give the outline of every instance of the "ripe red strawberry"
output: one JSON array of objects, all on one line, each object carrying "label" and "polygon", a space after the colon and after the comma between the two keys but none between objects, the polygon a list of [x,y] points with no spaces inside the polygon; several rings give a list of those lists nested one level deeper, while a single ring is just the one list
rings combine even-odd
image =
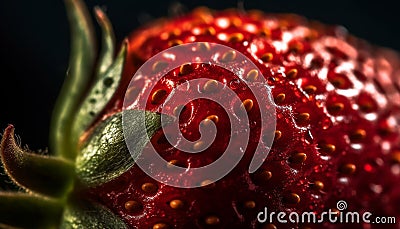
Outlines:
[{"label": "ripe red strawberry", "polygon": [[[55,122],[71,139],[67,141],[56,136],[56,152],[68,160],[61,174],[71,174],[70,165],[75,168],[74,178],[65,178],[66,188],[47,188],[25,169],[25,165],[17,160],[23,154],[13,141],[11,126],[6,130],[2,143],[3,162],[10,176],[28,190],[61,198],[62,226],[69,228],[75,225],[86,227],[92,223],[94,227],[115,228],[254,228],[351,227],[368,228],[368,224],[280,224],[275,221],[271,225],[257,222],[257,215],[267,207],[269,212],[321,212],[336,208],[338,200],[346,200],[349,211],[371,212],[376,216],[400,216],[400,86],[400,59],[397,53],[372,46],[350,35],[341,27],[324,25],[293,15],[275,15],[254,11],[244,12],[233,10],[214,12],[201,8],[180,18],[158,21],[134,32],[129,36],[118,58],[111,65],[112,41],[109,24],[101,11],[96,11],[106,35],[104,50],[98,70],[98,77],[80,106],[74,105],[70,113],[62,109],[59,114],[67,116],[68,126]],[[207,165],[220,158],[231,138],[228,112],[235,112],[241,119],[240,106],[246,109],[251,129],[250,138],[243,160],[227,175],[213,184],[205,179],[199,188],[177,188],[159,182],[147,175],[133,161],[124,142],[121,114],[126,93],[131,100],[126,102],[130,109],[149,111],[147,119],[150,123],[148,132],[152,137],[149,144],[136,132],[138,151],[152,144],[165,162],[164,175],[169,176],[168,164],[188,168],[195,168]],[[237,69],[242,78],[227,70],[211,64],[185,64],[169,72],[158,82],[151,75],[147,80],[139,78],[132,87],[128,86],[138,68],[151,57],[170,47],[191,42],[207,42],[226,45],[247,56],[259,69]],[[270,136],[262,131],[260,107],[266,101],[258,101],[245,83],[261,81],[260,77],[266,77],[263,86],[271,86],[276,114],[276,128],[273,145],[266,159],[255,173],[249,173],[248,168],[259,144],[267,148]],[[217,137],[211,146],[199,154],[188,154],[177,149],[165,139],[169,129],[161,130],[157,112],[162,112],[170,116],[179,116],[179,127],[186,139],[194,141],[200,138],[199,126],[214,122],[218,131]],[[185,105],[185,98],[176,96],[170,105],[162,105],[175,87],[188,82],[187,96],[211,93],[223,99],[225,94],[216,82],[220,82],[235,91],[240,99],[225,98],[232,106],[227,111],[216,103],[205,99],[197,99]],[[236,65],[234,53],[221,53],[220,60]],[[200,78],[209,78],[194,86],[190,81]],[[157,62],[154,68],[165,68],[169,63]],[[6,224],[20,224],[0,218]],[[41,171],[40,166],[27,166]],[[88,210],[101,213],[88,214]],[[200,143],[191,148],[201,148]],[[399,227],[399,223],[387,226]],[[93,66],[89,60],[86,67]],[[26,181],[26,176],[35,182]],[[172,53],[177,56],[186,54]]]}]

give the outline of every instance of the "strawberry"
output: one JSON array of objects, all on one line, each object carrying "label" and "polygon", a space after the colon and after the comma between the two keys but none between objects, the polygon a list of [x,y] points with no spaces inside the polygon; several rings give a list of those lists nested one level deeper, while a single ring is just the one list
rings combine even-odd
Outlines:
[{"label": "strawberry", "polygon": [[[110,23],[102,11],[96,8],[96,16],[103,30],[103,47],[96,64],[91,26],[85,10],[80,1],[67,1],[74,39],[70,71],[53,119],[52,148],[57,156],[49,157],[22,150],[14,140],[12,125],[5,130],[1,146],[2,160],[8,176],[28,192],[0,193],[0,224],[40,228],[58,225],[67,228],[284,228],[322,227],[337,228],[375,226],[364,223],[357,224],[305,223],[258,222],[258,217],[262,211],[293,213],[339,211],[338,201],[347,201],[347,211],[370,212],[375,216],[400,216],[400,92],[399,70],[400,59],[397,53],[386,49],[373,47],[364,41],[349,35],[342,27],[323,25],[295,15],[267,14],[257,11],[246,12],[231,10],[214,12],[203,7],[178,18],[157,21],[133,32],[124,42],[118,56],[114,57],[114,40]],[[159,180],[170,180],[175,165],[188,171],[211,164],[223,155],[231,139],[237,152],[241,151],[238,138],[230,123],[232,113],[238,121],[247,117],[250,128],[248,143],[241,160],[227,175],[213,182],[197,173],[187,179],[175,179],[172,183],[194,182],[194,188],[177,187]],[[199,41],[195,47],[213,53],[213,44],[225,45],[233,50],[217,54],[220,61],[236,69],[236,73],[211,63],[186,63],[165,72],[159,81],[155,74],[164,70],[174,61],[155,61],[151,66],[154,75],[134,78],[135,73],[141,72],[151,58],[168,49],[168,55],[178,59],[191,54],[170,48]],[[155,164],[156,177],[148,175],[141,166],[155,166],[146,160],[151,145],[164,160],[164,164]],[[218,134],[210,146],[205,148],[200,129],[213,124]],[[171,123],[162,123],[159,118],[166,114],[168,120],[177,120],[182,136],[168,140],[173,130]],[[206,93],[226,102],[230,107],[199,97]],[[254,157],[263,163],[254,173],[248,169]],[[240,67],[239,55],[248,58],[253,67]],[[270,120],[263,120],[265,110],[276,115],[276,125]],[[185,146],[202,152],[191,155],[179,148]],[[131,138],[127,138],[124,121],[129,124]],[[237,96],[227,96],[225,88],[232,90]],[[138,118],[144,110],[146,125]],[[21,211],[28,221],[20,221]],[[399,227],[399,222],[385,226]],[[185,92],[173,91],[181,86]],[[198,97],[188,103],[186,98]]]}]

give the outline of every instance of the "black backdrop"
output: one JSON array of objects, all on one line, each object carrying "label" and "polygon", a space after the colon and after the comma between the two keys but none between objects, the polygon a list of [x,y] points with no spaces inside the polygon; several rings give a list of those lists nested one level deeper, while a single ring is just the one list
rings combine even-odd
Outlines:
[{"label": "black backdrop", "polygon": [[[23,145],[28,144],[32,150],[36,150],[47,146],[50,115],[57,95],[62,83],[67,66],[69,50],[69,34],[67,21],[62,0],[42,0],[38,1],[24,0],[0,1],[0,132],[4,129],[8,123],[13,123],[16,128],[16,133],[21,137]],[[387,0],[373,1],[348,1],[344,0],[336,1],[262,0],[255,1],[243,0],[244,8],[249,9],[256,8],[271,12],[289,12],[296,13],[331,24],[342,24],[353,34],[366,39],[375,44],[400,50],[400,40],[399,11],[395,3]],[[189,9],[202,5],[217,9],[237,6],[239,1],[213,0],[199,0],[174,2],[170,0],[123,1],[119,0],[85,0],[91,10],[95,5],[106,6],[108,15],[113,23],[118,41],[148,18],[168,15],[169,6],[179,4]]]}]

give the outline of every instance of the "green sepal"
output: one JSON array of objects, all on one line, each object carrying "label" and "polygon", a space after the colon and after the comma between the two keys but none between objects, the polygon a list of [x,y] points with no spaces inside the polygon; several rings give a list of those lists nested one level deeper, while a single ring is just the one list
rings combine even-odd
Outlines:
[{"label": "green sepal", "polygon": [[69,67],[65,81],[62,88],[54,110],[51,124],[50,141],[52,151],[56,154],[69,159],[75,158],[77,149],[77,144],[79,136],[72,135],[72,125],[81,101],[90,81],[90,77],[93,73],[93,68],[95,59],[96,47],[92,25],[89,15],[85,6],[80,0],[65,0],[71,33],[71,50]]},{"label": "green sepal", "polygon": [[146,128],[147,133],[136,128],[143,125],[140,118],[130,120],[130,126],[132,130],[138,130],[130,133],[136,140],[137,152],[129,152],[124,137],[122,122],[122,112],[116,114],[101,122],[93,131],[83,145],[77,158],[76,163],[77,176],[84,185],[91,186],[95,186],[111,180],[119,176],[133,166],[134,160],[132,156],[141,152],[151,138],[161,126],[161,115],[157,113],[147,111],[133,110],[127,110],[127,117],[139,117],[145,112]]},{"label": "green sepal", "polygon": [[102,112],[114,94],[118,87],[120,82],[127,49],[127,42],[125,42],[115,61],[109,69],[105,72],[103,76],[98,79],[90,90],[87,96],[84,100],[79,110],[74,122],[73,129],[73,135],[77,136],[81,136],[86,129],[91,125],[100,112]]},{"label": "green sepal", "polygon": [[115,215],[110,211],[106,208],[98,204],[85,200],[76,200],[69,203],[66,207],[63,215],[63,219],[60,226],[61,229],[78,229],[82,228],[89,229],[98,229],[102,228],[113,229],[123,229],[128,228],[121,218]]},{"label": "green sepal", "polygon": [[0,150],[2,163],[7,174],[17,185],[30,191],[54,197],[60,197],[65,195],[72,187],[74,175],[74,167],[73,163],[62,158],[58,158],[35,154],[22,149],[15,141],[14,132],[14,127],[11,125],[6,128],[2,140]]},{"label": "green sepal", "polygon": [[101,50],[99,56],[96,78],[98,78],[102,77],[112,64],[114,60],[115,44],[115,37],[113,29],[111,23],[108,18],[107,16],[100,7],[95,7],[94,10],[95,15],[99,25],[100,25],[102,32],[102,45]]},{"label": "green sepal", "polygon": [[58,228],[63,211],[62,203],[54,199],[34,195],[26,193],[6,192],[0,192],[0,228],[24,228],[37,229]]}]

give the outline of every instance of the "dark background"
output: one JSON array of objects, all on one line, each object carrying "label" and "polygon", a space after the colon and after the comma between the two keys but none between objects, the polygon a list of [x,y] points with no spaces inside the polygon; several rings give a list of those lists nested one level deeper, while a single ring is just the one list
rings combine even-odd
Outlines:
[{"label": "dark background", "polygon": [[[9,122],[16,126],[16,133],[21,137],[23,145],[28,144],[32,150],[42,149],[47,147],[50,116],[67,67],[69,51],[69,31],[65,12],[62,0],[43,0],[39,1],[23,0],[14,1],[0,1],[0,131],[2,132]],[[371,43],[400,50],[400,40],[399,11],[394,1],[338,1],[260,0],[256,1],[244,0],[243,4],[245,9],[257,8],[269,12],[290,12],[295,13],[330,24],[339,24],[345,26],[352,34],[370,41]],[[96,5],[105,6],[112,22],[119,42],[132,30],[136,28],[145,21],[152,17],[167,16],[171,5],[183,5],[187,10],[202,5],[218,9],[238,6],[238,1],[214,0],[207,0],[182,1],[176,2],[168,0],[123,1],[119,0],[85,0],[90,10]]]}]

